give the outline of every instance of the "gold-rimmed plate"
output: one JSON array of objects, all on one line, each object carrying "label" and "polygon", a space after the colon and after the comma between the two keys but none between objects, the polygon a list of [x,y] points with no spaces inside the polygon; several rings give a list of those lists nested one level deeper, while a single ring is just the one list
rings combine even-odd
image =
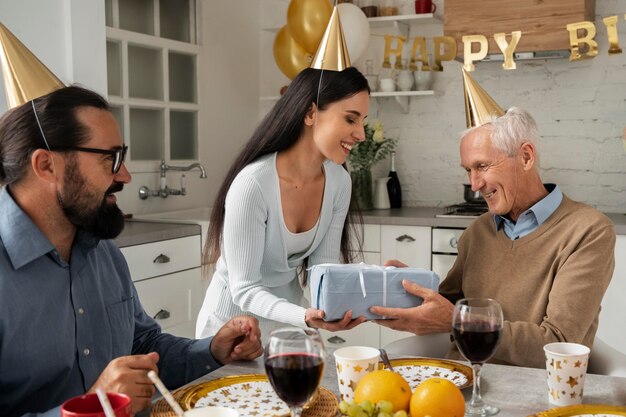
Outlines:
[{"label": "gold-rimmed plate", "polygon": [[[423,381],[430,378],[436,377],[448,379],[461,389],[472,386],[473,381],[472,370],[469,366],[453,361],[439,359],[425,358],[407,358],[405,359],[392,359],[390,362],[395,371],[402,375],[407,381],[413,391]],[[380,369],[386,368],[382,362],[378,364]]]},{"label": "gold-rimmed plate", "polygon": [[[223,377],[218,379],[200,383],[185,390],[178,401],[182,408],[186,410],[208,406],[224,406],[237,409],[241,417],[275,417],[289,414],[289,407],[277,396],[266,375],[262,374],[247,374]],[[305,405],[305,409],[314,403],[317,395]]]},{"label": "gold-rimmed plate", "polygon": [[567,406],[554,408],[527,416],[530,417],[602,417],[626,416],[626,407],[620,406],[603,405],[593,404],[581,404],[579,405]]}]

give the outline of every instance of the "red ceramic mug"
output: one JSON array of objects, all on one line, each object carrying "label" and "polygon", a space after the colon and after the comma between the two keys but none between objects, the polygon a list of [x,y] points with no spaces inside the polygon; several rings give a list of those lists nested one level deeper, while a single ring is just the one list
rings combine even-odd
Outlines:
[{"label": "red ceramic mug", "polygon": [[[75,397],[64,402],[61,407],[61,417],[106,417],[96,393],[92,393]],[[107,392],[107,396],[116,417],[131,417],[131,401],[130,397],[124,394]]]},{"label": "red ceramic mug", "polygon": [[436,9],[436,4],[433,4],[432,0],[415,0],[415,10],[416,14],[431,13],[435,13]]}]

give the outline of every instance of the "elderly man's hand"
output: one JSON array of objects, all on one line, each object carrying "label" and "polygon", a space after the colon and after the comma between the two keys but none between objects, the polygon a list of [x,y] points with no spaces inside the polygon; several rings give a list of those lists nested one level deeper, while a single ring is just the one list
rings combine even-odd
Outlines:
[{"label": "elderly man's hand", "polygon": [[227,364],[237,360],[251,360],[261,355],[263,351],[260,335],[260,331],[257,319],[249,316],[238,316],[233,318],[223,325],[221,329],[215,334],[211,342],[211,352],[214,358],[219,362],[223,364]]},{"label": "elderly man's hand", "polygon": [[374,320],[374,322],[381,325],[395,330],[408,331],[417,335],[421,335],[435,333],[450,332],[454,307],[452,303],[435,291],[431,290],[409,281],[403,280],[402,284],[406,291],[424,299],[422,305],[411,308],[391,308],[376,306],[369,308],[372,313],[387,317],[385,320]]}]

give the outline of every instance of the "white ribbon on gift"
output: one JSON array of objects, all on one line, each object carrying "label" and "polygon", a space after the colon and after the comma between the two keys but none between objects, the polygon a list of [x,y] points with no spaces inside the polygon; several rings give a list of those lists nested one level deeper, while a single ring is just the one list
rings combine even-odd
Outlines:
[{"label": "white ribbon on gift", "polygon": [[[396,266],[383,266],[366,264],[362,262],[358,264],[331,264],[333,263],[320,264],[313,266],[315,267],[332,267],[336,269],[354,269],[354,266],[357,265],[361,267],[359,271],[359,280],[362,293],[364,298],[368,297],[367,296],[364,279],[364,270],[373,270],[382,271],[383,275],[383,301],[382,306],[385,307],[387,306],[386,302],[387,296],[387,271],[396,269]],[[310,271],[313,267],[308,268]]]}]

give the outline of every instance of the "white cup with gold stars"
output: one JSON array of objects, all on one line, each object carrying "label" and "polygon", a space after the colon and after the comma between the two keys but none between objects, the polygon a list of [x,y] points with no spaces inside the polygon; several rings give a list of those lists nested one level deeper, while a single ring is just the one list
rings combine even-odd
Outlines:
[{"label": "white cup with gold stars", "polygon": [[557,342],[544,345],[544,350],[546,357],[546,362],[548,390],[548,398],[550,403],[557,406],[564,406],[581,404],[583,397],[584,378],[586,374],[590,349],[586,346],[580,344],[574,343]]},{"label": "white cup with gold stars", "polygon": [[378,365],[379,353],[378,349],[362,346],[351,346],[338,349],[334,352],[340,394],[342,400],[348,401],[353,400],[356,386],[360,379],[368,373],[377,369]]}]

